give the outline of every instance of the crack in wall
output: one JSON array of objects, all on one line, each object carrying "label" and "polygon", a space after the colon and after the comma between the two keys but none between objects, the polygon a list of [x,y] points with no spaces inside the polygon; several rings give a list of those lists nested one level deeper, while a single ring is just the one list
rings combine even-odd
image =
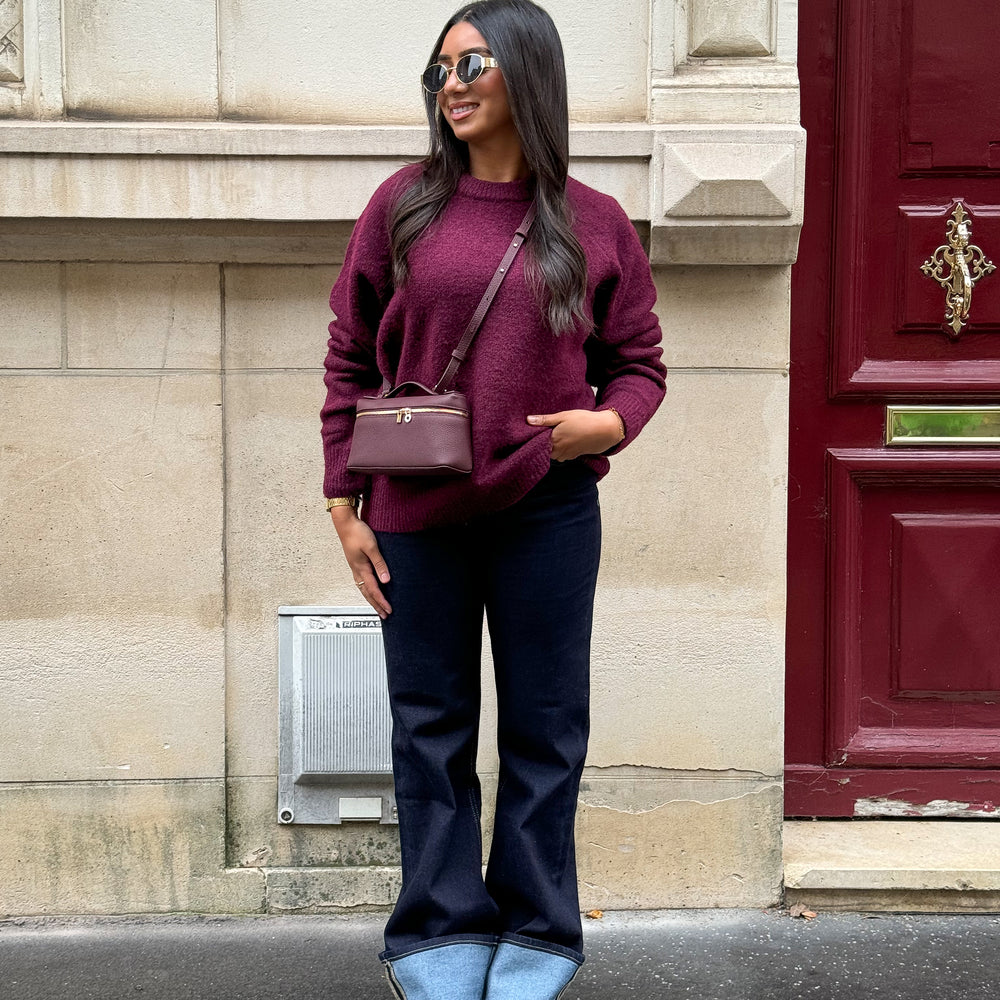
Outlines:
[{"label": "crack in wall", "polygon": [[625,765],[605,768],[587,768],[581,782],[579,798],[581,804],[632,815],[650,812],[672,804],[690,803],[709,805],[737,800],[782,789],[781,777],[755,772],[730,770],[714,771],[708,770],[686,771]]}]

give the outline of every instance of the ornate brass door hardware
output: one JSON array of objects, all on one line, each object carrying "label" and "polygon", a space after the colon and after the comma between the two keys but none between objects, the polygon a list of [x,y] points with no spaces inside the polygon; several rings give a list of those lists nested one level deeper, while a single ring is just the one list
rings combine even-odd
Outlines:
[{"label": "ornate brass door hardware", "polygon": [[930,258],[920,266],[923,273],[937,281],[944,289],[946,294],[946,308],[943,328],[952,340],[957,340],[962,329],[967,323],[970,315],[973,287],[976,282],[996,269],[996,265],[988,259],[981,248],[971,244],[971,220],[967,214],[962,203],[958,201],[947,224],[946,243],[935,249]]}]

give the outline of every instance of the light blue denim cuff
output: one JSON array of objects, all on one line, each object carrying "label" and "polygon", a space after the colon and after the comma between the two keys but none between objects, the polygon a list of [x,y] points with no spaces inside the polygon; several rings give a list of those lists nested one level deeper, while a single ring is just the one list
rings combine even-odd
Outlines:
[{"label": "light blue denim cuff", "polygon": [[488,972],[484,1000],[524,1000],[529,997],[533,1000],[557,1000],[574,977],[580,966],[581,962],[547,949],[542,941],[537,945],[526,945],[503,939],[498,946]]},{"label": "light blue denim cuff", "polygon": [[400,1000],[482,1000],[486,977],[495,948],[493,944],[473,942],[430,945],[395,959],[383,959],[391,988]]}]

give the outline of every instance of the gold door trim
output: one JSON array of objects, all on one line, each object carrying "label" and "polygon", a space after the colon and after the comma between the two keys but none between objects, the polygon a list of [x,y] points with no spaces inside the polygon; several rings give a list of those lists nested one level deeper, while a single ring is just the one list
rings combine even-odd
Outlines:
[{"label": "gold door trim", "polygon": [[888,446],[919,446],[936,445],[959,446],[1000,446],[1000,406],[980,405],[941,406],[937,405],[887,405],[886,410],[886,422],[885,441]]}]

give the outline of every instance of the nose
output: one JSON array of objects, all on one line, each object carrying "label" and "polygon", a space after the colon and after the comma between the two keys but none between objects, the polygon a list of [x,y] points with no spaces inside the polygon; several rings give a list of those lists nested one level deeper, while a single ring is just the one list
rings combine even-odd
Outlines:
[{"label": "nose", "polygon": [[443,89],[447,93],[461,93],[468,89],[468,85],[459,80],[457,70],[453,67],[449,73]]}]

